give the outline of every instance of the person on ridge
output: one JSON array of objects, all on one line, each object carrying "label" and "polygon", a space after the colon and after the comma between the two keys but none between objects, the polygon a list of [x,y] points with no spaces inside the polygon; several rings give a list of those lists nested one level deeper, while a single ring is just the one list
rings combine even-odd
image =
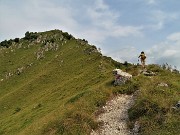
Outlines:
[{"label": "person on ridge", "polygon": [[145,68],[145,62],[146,56],[144,52],[142,51],[138,58],[140,58],[141,62],[143,68]]}]

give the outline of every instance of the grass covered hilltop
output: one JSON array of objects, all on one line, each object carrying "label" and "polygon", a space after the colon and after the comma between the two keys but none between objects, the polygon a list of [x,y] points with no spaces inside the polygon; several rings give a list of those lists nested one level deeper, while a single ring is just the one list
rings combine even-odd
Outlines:
[{"label": "grass covered hilltop", "polygon": [[[83,135],[90,134],[92,129],[97,129],[99,125],[95,119],[97,110],[105,104],[107,100],[119,93],[131,94],[138,90],[137,98],[134,105],[129,111],[129,124],[130,129],[137,120],[140,125],[140,134],[147,135],[179,135],[180,131],[180,109],[174,107],[180,99],[180,74],[177,72],[171,72],[156,65],[148,65],[147,69],[155,73],[157,76],[146,76],[139,73],[140,66],[132,65],[128,63],[119,63],[108,57],[102,55],[96,47],[88,44],[86,40],[76,39],[71,35],[66,32],[58,30],[36,33],[30,32],[26,32],[25,37],[21,39],[17,38],[0,42],[0,135]],[[123,85],[114,87],[112,84],[113,79],[112,70],[115,68],[119,68],[133,75],[133,79]]]}]

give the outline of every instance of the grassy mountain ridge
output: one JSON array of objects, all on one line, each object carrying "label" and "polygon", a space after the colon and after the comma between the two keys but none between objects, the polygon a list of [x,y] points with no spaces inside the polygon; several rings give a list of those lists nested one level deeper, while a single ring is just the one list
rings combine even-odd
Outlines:
[{"label": "grassy mountain ridge", "polygon": [[[105,102],[113,96],[119,93],[125,93],[130,94],[138,90],[138,95],[134,105],[129,111],[130,120],[129,127],[133,127],[133,123],[137,121],[141,124],[140,133],[149,135],[160,134],[169,134],[178,135],[180,129],[179,124],[180,119],[179,114],[179,110],[173,110],[172,107],[176,104],[180,97],[180,75],[163,69],[157,65],[148,65],[147,69],[156,73],[156,76],[145,76],[139,73],[140,66],[128,64],[128,63],[121,64],[108,57],[102,55],[95,46],[91,45],[84,39],[76,39],[71,35],[65,32],[58,30],[51,30],[51,31],[35,33],[31,32],[26,32],[24,38],[20,39],[15,39],[1,42],[0,46],[0,122],[0,134],[5,135],[26,135],[55,134],[74,135],[78,134],[82,135],[91,133],[91,129],[97,129],[98,124],[95,120],[96,111],[105,104]],[[112,72],[113,68],[120,68],[128,72],[133,75],[133,79],[124,85],[113,87],[112,84],[113,79]],[[168,87],[158,85],[162,83],[166,83]]]},{"label": "grassy mountain ridge", "polygon": [[[26,36],[17,43],[13,41],[7,48],[1,48],[0,71],[1,80],[0,87],[1,92],[0,95],[0,118],[0,133],[3,134],[49,134],[52,132],[56,132],[60,134],[63,132],[69,134],[90,132],[90,129],[96,124],[93,120],[93,113],[97,107],[103,105],[108,97],[107,94],[110,94],[105,84],[112,79],[111,71],[118,63],[109,58],[102,56],[98,51],[95,46],[88,45],[87,41],[73,38],[71,35],[58,30],[55,30],[46,32],[26,34]],[[63,128],[58,127],[60,124],[50,124],[68,119],[65,123],[69,123],[68,126],[64,127],[63,131],[58,131]],[[72,123],[67,121],[70,119],[74,121],[74,117],[82,117],[82,122],[76,121]],[[80,123],[85,123],[76,127],[77,123]],[[83,122],[85,118],[87,121]],[[85,128],[81,126],[87,126]]]}]

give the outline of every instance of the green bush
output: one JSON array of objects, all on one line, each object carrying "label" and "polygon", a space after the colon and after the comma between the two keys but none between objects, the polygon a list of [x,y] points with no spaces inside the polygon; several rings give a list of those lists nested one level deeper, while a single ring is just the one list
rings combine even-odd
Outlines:
[{"label": "green bush", "polygon": [[0,46],[8,48],[12,45],[13,40],[11,39],[9,40],[5,40],[0,43]]},{"label": "green bush", "polygon": [[33,40],[37,39],[38,36],[36,32],[35,33],[27,31],[25,34],[25,35],[24,39],[29,40]]},{"label": "green bush", "polygon": [[70,40],[70,39],[74,37],[72,35],[67,33],[68,32],[63,32],[62,34],[66,39]]},{"label": "green bush", "polygon": [[19,38],[15,38],[14,41],[14,42],[19,43]]}]

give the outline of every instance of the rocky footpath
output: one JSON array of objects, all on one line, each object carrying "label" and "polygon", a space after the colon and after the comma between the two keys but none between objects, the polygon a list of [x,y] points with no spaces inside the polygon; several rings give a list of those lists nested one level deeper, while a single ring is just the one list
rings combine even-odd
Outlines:
[{"label": "rocky footpath", "polygon": [[114,98],[106,103],[106,105],[101,109],[103,109],[103,113],[102,113],[98,116],[97,121],[102,123],[102,126],[96,131],[93,130],[91,133],[91,135],[130,135],[135,133],[131,133],[127,126],[128,116],[128,109],[133,105],[134,101],[134,96],[132,95],[126,95],[120,94],[122,95],[119,95]]}]

